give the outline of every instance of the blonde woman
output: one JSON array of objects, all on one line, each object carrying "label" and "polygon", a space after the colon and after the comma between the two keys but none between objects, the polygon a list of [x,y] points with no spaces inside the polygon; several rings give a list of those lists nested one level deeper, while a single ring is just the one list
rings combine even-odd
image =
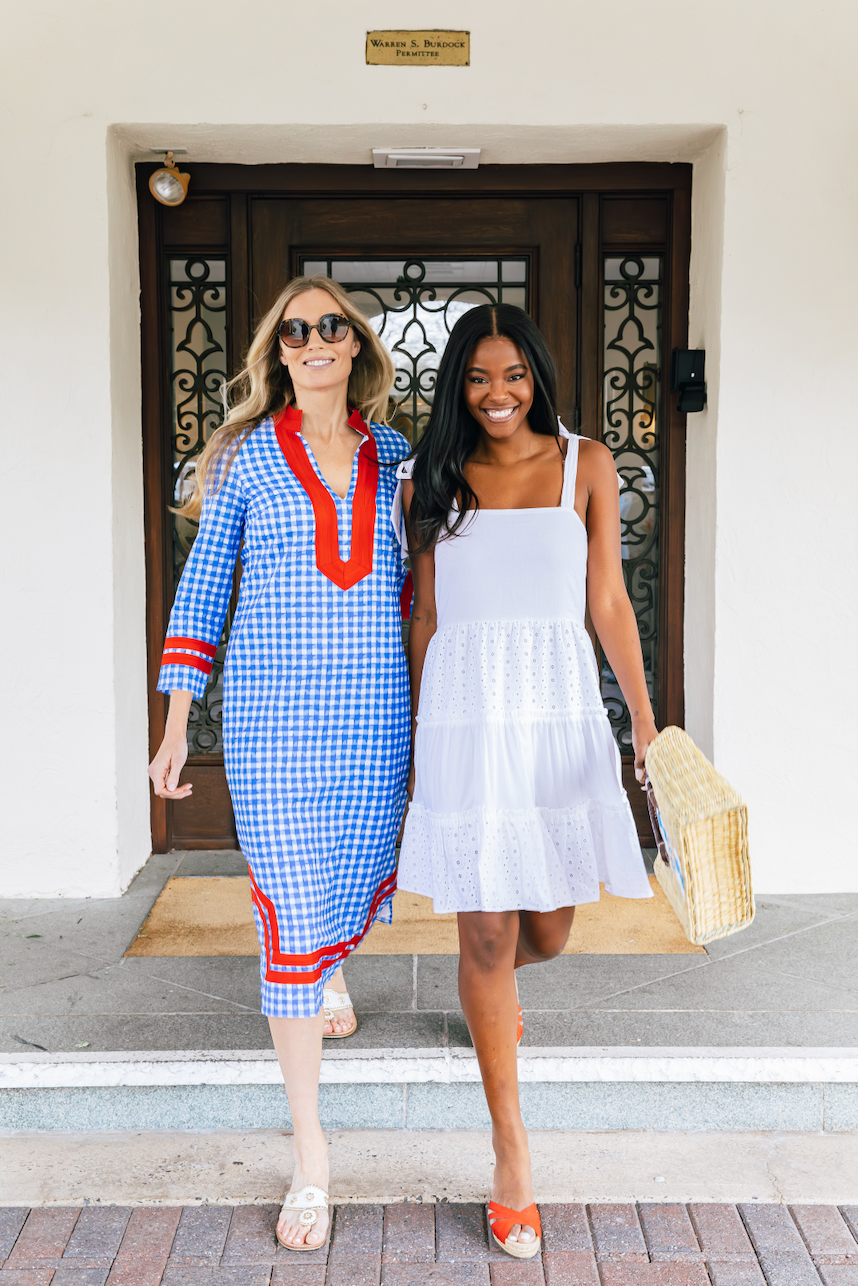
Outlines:
[{"label": "blonde woman", "polygon": [[242,851],[248,861],[261,954],[261,993],[287,1090],[294,1127],[294,1175],[276,1232],[286,1248],[307,1251],[323,1244],[327,1231],[328,1150],[318,1117],[318,1085],[323,1035],[343,1037],[357,1029],[340,966],[377,918],[389,922],[396,881],[394,846],[404,805],[410,741],[408,677],[401,641],[399,601],[405,575],[391,514],[397,484],[394,467],[410,450],[406,439],[382,423],[395,371],[384,347],[340,286],[325,277],[293,279],[261,322],[235,386],[239,401],[199,457],[196,494],[182,512],[199,520],[199,531],[179,585],[165,646],[158,690],[171,693],[166,735],[149,771],[158,796],[175,801],[189,797],[191,784],[178,784],[187,755],[186,729],[191,700],[202,695],[219,641],[240,547],[243,578],[224,671],[223,730],[225,763]]}]

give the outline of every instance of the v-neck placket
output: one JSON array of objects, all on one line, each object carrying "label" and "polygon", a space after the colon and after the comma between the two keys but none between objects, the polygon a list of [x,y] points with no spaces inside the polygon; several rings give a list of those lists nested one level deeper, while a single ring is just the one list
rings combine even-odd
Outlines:
[{"label": "v-neck placket", "polygon": [[363,444],[369,439],[367,434],[361,434],[361,441],[354,453],[351,469],[350,483],[345,497],[340,496],[330,485],[321,470],[312,448],[304,436],[299,430],[296,434],[304,446],[305,451],[316,474],[322,484],[327,490],[337,505],[344,505],[350,509],[352,502],[357,480],[358,460]]},{"label": "v-neck placket", "polygon": [[[324,576],[346,591],[373,571],[374,536],[378,474],[377,452],[373,435],[357,410],[351,411],[348,422],[361,436],[362,440],[354,454],[350,484],[346,497],[340,497],[329,485],[322,474],[312,449],[301,432],[302,413],[290,406],[274,419],[275,433],[288,465],[307,494],[313,507],[316,527],[315,538],[317,568]],[[347,560],[342,557],[340,515],[340,506],[350,517],[350,552]]]}]

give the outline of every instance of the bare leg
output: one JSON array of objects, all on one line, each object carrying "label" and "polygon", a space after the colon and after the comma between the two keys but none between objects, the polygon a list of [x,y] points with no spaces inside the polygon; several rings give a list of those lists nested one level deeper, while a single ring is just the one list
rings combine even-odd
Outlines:
[{"label": "bare leg", "polygon": [[551,913],[541,913],[525,911],[519,911],[519,936],[516,950],[515,969],[527,964],[543,962],[553,958],[561,953],[567,942],[573,921],[575,907],[558,908]]},{"label": "bare leg", "polygon": [[[324,1035],[328,1036],[349,1030],[354,1023],[354,1013],[352,1008],[337,1010],[332,1019],[324,1023]],[[342,966],[326,984],[327,987],[341,993],[348,993],[348,988],[344,978]]]},{"label": "bare leg", "polygon": [[[327,1191],[329,1179],[328,1153],[327,1144],[318,1116],[318,1092],[324,1021],[321,1011],[315,1018],[268,1018],[288,1097],[293,1124],[293,1147],[294,1167],[290,1191],[298,1191],[308,1183],[318,1186]],[[289,1211],[282,1214],[278,1223],[278,1233],[283,1241],[293,1245],[320,1246],[327,1235],[328,1215],[323,1211],[318,1211],[318,1221],[309,1228],[299,1223],[300,1211]]]},{"label": "bare leg", "polygon": [[[533,1203],[531,1168],[527,1137],[521,1117],[517,1075],[516,1027],[517,1008],[514,968],[553,957],[564,947],[575,908],[567,908],[544,914],[530,912],[458,913],[460,948],[459,981],[460,998],[478,1059],[493,1126],[493,1143],[496,1161],[491,1199],[509,1208],[519,1210]],[[534,1229],[515,1225],[509,1236],[524,1243],[534,1240]]]},{"label": "bare leg", "polygon": [[[496,1161],[492,1189],[492,1199],[511,1209],[523,1209],[533,1201],[529,1148],[520,1112],[517,1074],[516,1025],[517,1005],[513,971],[519,934],[519,913],[514,912],[458,914],[460,945],[459,982],[460,998],[479,1062],[485,1093],[492,1119],[492,1136]],[[531,1242],[534,1230],[514,1227],[509,1236]]]}]

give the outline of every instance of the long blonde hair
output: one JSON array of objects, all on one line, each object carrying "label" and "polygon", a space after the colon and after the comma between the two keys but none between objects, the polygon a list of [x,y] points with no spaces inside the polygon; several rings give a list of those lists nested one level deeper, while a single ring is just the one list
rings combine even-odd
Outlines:
[{"label": "long blonde hair", "polygon": [[394,364],[384,345],[352,302],[348,293],[336,282],[322,275],[296,277],[287,284],[258,325],[241,371],[225,386],[229,409],[223,424],[212,434],[196,461],[193,492],[176,512],[191,520],[198,519],[205,494],[219,489],[244,441],[264,419],[279,412],[294,401],[294,390],[288,369],[281,364],[277,333],[285,308],[296,296],[314,289],[324,290],[335,300],[341,313],[350,319],[361,348],[354,361],[348,385],[348,405],[359,410],[364,420],[384,423],[391,389],[395,378]]}]

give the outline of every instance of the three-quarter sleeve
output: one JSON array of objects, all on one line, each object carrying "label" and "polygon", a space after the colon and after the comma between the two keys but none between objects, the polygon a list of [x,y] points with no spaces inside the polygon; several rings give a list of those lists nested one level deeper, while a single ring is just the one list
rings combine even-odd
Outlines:
[{"label": "three-quarter sleeve", "polygon": [[233,585],[233,577],[244,527],[245,501],[235,463],[220,488],[210,493],[204,501],[197,535],[181,576],[170,618],[157,688],[163,693],[175,690],[190,691],[196,699],[204,694],[216,654]]}]

